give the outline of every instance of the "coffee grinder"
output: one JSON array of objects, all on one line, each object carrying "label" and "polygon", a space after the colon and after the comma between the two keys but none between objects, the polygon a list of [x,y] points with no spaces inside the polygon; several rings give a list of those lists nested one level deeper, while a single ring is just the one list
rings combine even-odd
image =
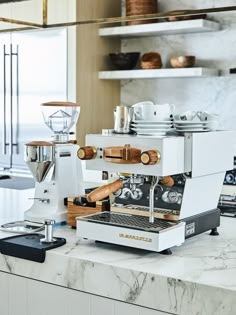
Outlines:
[{"label": "coffee grinder", "polygon": [[29,142],[25,146],[25,160],[35,180],[35,190],[34,201],[32,207],[26,211],[24,216],[25,220],[42,223],[46,219],[54,219],[57,223],[67,221],[67,209],[64,200],[70,196],[84,194],[82,168],[81,162],[77,157],[77,152],[80,146],[69,140],[70,130],[77,122],[80,112],[80,108],[79,104],[68,102],[50,102],[41,104],[44,121],[47,126],[52,130],[54,134],[52,142],[38,141]]}]

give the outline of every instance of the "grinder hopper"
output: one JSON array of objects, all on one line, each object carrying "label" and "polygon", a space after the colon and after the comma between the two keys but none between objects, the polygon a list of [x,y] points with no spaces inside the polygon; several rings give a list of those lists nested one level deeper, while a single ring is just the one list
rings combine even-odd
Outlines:
[{"label": "grinder hopper", "polygon": [[55,143],[67,143],[69,140],[69,136],[71,128],[75,125],[78,119],[80,112],[80,105],[76,103],[68,102],[47,102],[41,104],[42,108],[42,112],[45,124],[54,132],[53,141]]}]

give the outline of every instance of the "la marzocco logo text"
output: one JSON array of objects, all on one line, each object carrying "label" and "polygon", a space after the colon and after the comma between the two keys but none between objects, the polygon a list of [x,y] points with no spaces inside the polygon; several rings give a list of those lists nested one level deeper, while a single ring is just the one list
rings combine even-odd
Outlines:
[{"label": "la marzocco logo text", "polygon": [[152,239],[150,238],[139,236],[137,236],[129,234],[120,233],[119,236],[119,237],[124,238],[130,239],[133,240],[148,242],[152,242]]}]

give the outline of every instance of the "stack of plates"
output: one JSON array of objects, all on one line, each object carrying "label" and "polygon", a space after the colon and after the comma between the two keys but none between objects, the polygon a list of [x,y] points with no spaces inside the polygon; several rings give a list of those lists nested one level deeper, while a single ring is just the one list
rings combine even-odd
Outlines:
[{"label": "stack of plates", "polygon": [[145,135],[162,136],[166,134],[168,130],[169,132],[173,126],[173,122],[171,120],[165,121],[157,121],[139,120],[135,120],[131,122],[131,127],[130,129],[135,132],[139,135]]},{"label": "stack of plates", "polygon": [[209,127],[210,121],[187,121],[175,120],[174,122],[174,126],[177,132],[183,132],[181,133],[188,132],[206,132],[211,130],[210,125]]}]

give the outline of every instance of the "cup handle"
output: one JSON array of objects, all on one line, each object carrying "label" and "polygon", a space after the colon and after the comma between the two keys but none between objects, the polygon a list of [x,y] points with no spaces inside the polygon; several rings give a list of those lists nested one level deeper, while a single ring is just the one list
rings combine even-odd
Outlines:
[{"label": "cup handle", "polygon": [[140,108],[134,108],[133,112],[134,114],[134,118],[135,116],[139,119],[141,119],[141,117]]},{"label": "cup handle", "polygon": [[198,111],[196,114],[199,119],[202,120],[202,113],[204,112]]},{"label": "cup handle", "polygon": [[175,111],[176,107],[174,104],[170,104],[170,108],[171,112],[172,115],[174,111]]}]

